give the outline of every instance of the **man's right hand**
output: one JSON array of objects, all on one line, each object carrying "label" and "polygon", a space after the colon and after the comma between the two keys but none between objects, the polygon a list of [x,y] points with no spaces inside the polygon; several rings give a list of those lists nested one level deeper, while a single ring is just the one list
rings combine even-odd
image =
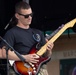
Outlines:
[{"label": "man's right hand", "polygon": [[28,55],[23,55],[23,57],[27,60],[25,61],[31,63],[35,63],[39,62],[38,58],[40,57],[36,54],[26,54]]}]

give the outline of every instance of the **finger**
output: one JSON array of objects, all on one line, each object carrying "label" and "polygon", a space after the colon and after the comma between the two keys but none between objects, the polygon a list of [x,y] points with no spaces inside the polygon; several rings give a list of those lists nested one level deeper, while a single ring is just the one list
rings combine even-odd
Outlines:
[{"label": "finger", "polygon": [[36,54],[33,54],[33,58],[38,58],[40,57]]},{"label": "finger", "polygon": [[52,46],[48,45],[47,48],[47,50],[50,50],[48,51],[52,50]]},{"label": "finger", "polygon": [[55,44],[52,43],[48,44],[48,47],[52,49],[54,45]]},{"label": "finger", "polygon": [[44,39],[46,40],[47,43],[48,41],[48,39]]},{"label": "finger", "polygon": [[50,45],[46,46],[50,49],[52,49],[52,46]]},{"label": "finger", "polygon": [[39,62],[39,60],[34,59],[30,62],[35,63]]},{"label": "finger", "polygon": [[51,49],[47,47],[47,50],[50,51]]}]

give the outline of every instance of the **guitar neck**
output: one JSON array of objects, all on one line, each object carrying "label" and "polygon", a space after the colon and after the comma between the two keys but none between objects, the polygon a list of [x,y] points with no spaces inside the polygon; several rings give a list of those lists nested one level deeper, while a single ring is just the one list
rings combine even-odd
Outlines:
[{"label": "guitar neck", "polygon": [[47,46],[50,42],[53,43],[56,41],[56,40],[67,28],[72,27],[73,27],[76,22],[76,19],[73,20],[65,24],[53,37],[43,46],[42,47],[37,53],[40,57],[41,56],[46,52],[46,48]]}]

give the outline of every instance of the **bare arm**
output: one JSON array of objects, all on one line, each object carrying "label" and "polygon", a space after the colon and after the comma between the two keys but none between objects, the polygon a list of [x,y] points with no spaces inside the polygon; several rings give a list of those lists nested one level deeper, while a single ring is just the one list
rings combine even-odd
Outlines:
[{"label": "bare arm", "polygon": [[[26,62],[37,63],[39,60],[36,59],[40,57],[35,54],[28,54],[26,55],[22,55],[25,59]],[[19,61],[20,60],[16,54],[15,55],[14,51],[8,50],[8,59],[11,60]],[[6,52],[5,48],[2,48],[2,52],[3,58],[7,59],[6,58]]]},{"label": "bare arm", "polygon": [[[8,50],[8,59],[13,60],[17,60],[15,61],[20,60],[14,52],[15,51]],[[3,58],[7,59],[6,58],[6,52],[5,48],[2,48],[2,54]]]}]

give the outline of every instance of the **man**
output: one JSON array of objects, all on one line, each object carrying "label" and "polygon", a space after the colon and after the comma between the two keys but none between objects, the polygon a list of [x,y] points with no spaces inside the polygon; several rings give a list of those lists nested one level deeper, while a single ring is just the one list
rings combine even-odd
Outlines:
[{"label": "man", "polygon": [[[17,53],[18,51],[21,55],[22,56],[25,58],[25,62],[32,63],[36,63],[40,61],[36,58],[40,58],[39,57],[37,54],[33,53],[34,54],[29,54],[29,53],[31,49],[35,44],[39,44],[38,49],[46,43],[46,41],[42,32],[41,31],[36,29],[30,28],[30,26],[32,19],[33,13],[31,8],[30,5],[25,2],[21,1],[22,2],[17,3],[15,7],[15,16],[17,20],[17,22],[16,26],[15,26],[9,30],[7,32],[4,37],[5,40],[16,50],[17,50]],[[8,52],[8,58],[12,60],[18,61],[20,60],[18,56],[13,52],[15,51],[11,51],[11,48]],[[43,56],[49,56],[47,57],[51,56],[52,52],[53,44],[51,43],[49,43],[46,48],[47,51],[46,52]],[[6,48],[8,48],[8,44],[7,46],[6,44],[2,42],[1,45],[3,53],[3,57],[6,58]],[[47,71],[44,69],[40,69],[39,73],[37,74],[40,75],[48,75]],[[47,72],[42,72],[45,71]]]}]

